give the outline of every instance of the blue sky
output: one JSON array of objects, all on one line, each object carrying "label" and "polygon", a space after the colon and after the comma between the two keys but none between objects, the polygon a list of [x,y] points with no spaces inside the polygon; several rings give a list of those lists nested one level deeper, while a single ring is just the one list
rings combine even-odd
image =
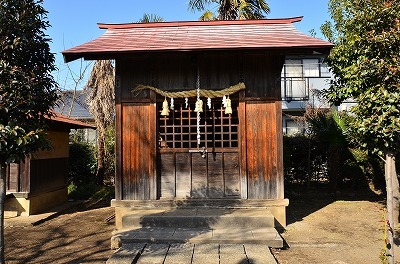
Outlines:
[{"label": "blue sky", "polygon": [[[73,89],[75,84],[63,59],[61,53],[64,50],[82,44],[98,37],[105,32],[97,27],[97,23],[124,23],[135,22],[141,18],[144,13],[156,14],[162,17],[167,21],[186,21],[197,20],[201,14],[200,12],[194,13],[188,10],[187,0],[90,0],[44,0],[44,6],[48,12],[48,19],[51,25],[47,32],[53,42],[50,45],[51,51],[56,54],[56,64],[59,70],[54,74],[62,89]],[[329,0],[268,0],[271,11],[267,18],[276,18],[304,16],[303,21],[294,24],[300,31],[307,33],[312,29],[318,30],[319,26],[329,17],[327,4]],[[68,64],[74,75],[79,74],[81,67],[81,61],[76,61]],[[87,83],[85,78],[77,87],[80,89]],[[90,72],[90,67],[87,71],[86,77]],[[84,67],[87,62],[83,62]]]}]

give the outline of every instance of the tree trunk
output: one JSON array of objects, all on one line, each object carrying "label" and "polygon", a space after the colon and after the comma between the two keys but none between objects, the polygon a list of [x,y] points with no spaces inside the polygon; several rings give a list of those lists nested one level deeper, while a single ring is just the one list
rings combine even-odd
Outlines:
[{"label": "tree trunk", "polygon": [[394,221],[393,223],[395,228],[399,224],[400,204],[400,195],[399,180],[398,180],[396,168],[395,163],[395,156],[393,156],[393,164],[394,162],[391,174],[392,172],[392,177],[393,183],[392,181],[393,195],[393,202],[394,212],[393,210],[394,217]]},{"label": "tree trunk", "polygon": [[0,160],[0,262],[1,264],[5,263],[4,248],[4,209],[6,194],[6,164],[4,161]]},{"label": "tree trunk", "polygon": [[393,178],[395,177],[397,178],[395,166],[395,157],[393,153],[387,152],[385,158],[385,178],[386,182],[387,202],[387,226],[388,224],[387,231],[387,245],[388,255],[387,257],[388,263],[393,264],[394,262],[394,245],[393,241],[394,233],[394,208],[393,189],[395,188],[393,185],[394,181]]},{"label": "tree trunk", "polygon": [[105,132],[100,130],[98,135],[97,144],[97,170],[96,174],[97,180],[100,185],[103,185],[104,183],[104,170],[105,150]]}]

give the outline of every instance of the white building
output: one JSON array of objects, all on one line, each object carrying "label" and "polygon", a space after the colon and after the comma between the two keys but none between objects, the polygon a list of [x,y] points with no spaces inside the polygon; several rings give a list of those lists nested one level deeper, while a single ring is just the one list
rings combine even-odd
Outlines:
[{"label": "white building", "polygon": [[[329,108],[332,106],[327,102],[322,99],[321,94],[322,90],[329,87],[332,75],[326,63],[324,63],[324,58],[319,55],[312,56],[305,56],[287,57],[281,73],[281,83],[283,120],[283,131],[286,135],[294,134],[302,131],[302,125],[297,123],[292,117],[295,116],[301,116],[305,111],[306,107],[321,108]],[[354,103],[342,103],[337,109],[347,111]]]}]

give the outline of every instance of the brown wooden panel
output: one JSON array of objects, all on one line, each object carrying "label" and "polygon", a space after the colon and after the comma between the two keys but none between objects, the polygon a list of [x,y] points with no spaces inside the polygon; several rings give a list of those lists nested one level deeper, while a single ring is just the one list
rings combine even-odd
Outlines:
[{"label": "brown wooden panel", "polygon": [[47,137],[48,139],[51,143],[51,149],[49,150],[41,150],[36,152],[32,154],[32,160],[37,159],[42,159],[63,158],[68,158],[69,156],[69,128],[68,130],[64,132],[52,131],[47,131]]},{"label": "brown wooden panel", "polygon": [[53,159],[49,159],[31,160],[30,171],[31,187],[30,193],[33,194],[49,191],[52,191],[67,186],[68,166],[68,158],[57,158]]},{"label": "brown wooden panel", "polygon": [[207,164],[208,175],[207,176],[207,196],[210,198],[220,198],[224,196],[224,185],[223,164],[222,153],[208,153]]},{"label": "brown wooden panel", "polygon": [[265,160],[262,155],[264,151],[268,151],[265,146],[263,140],[267,136],[262,132],[263,123],[265,120],[265,104],[246,104],[246,119],[247,141],[247,158],[248,192],[249,198],[261,198],[260,189],[264,187],[263,175],[265,166]]},{"label": "brown wooden panel", "polygon": [[174,56],[163,54],[159,54],[155,55],[137,56],[129,60],[117,60],[117,64],[120,71],[121,79],[121,100],[126,102],[129,101],[140,101],[145,99],[150,100],[151,94],[149,90],[144,90],[138,93],[134,93],[130,92],[139,84],[148,85],[164,90],[185,90],[194,89],[196,84],[196,66],[192,60],[192,55],[188,54],[174,55]]},{"label": "brown wooden panel", "polygon": [[190,90],[196,88],[196,77],[197,67],[195,63],[191,54],[179,54],[181,55],[174,54],[173,57],[169,54],[162,55],[158,55],[152,58],[153,63],[152,80],[154,86],[164,90]]},{"label": "brown wooden panel", "polygon": [[155,191],[150,189],[154,184],[155,165],[156,158],[154,153],[156,145],[155,140],[155,131],[152,131],[152,122],[155,117],[151,116],[154,111],[151,104],[127,104],[122,106],[122,123],[121,127],[122,141],[121,151],[122,161],[122,183],[123,199],[140,199],[138,200],[149,199],[152,195],[154,196]]},{"label": "brown wooden panel", "polygon": [[239,161],[239,171],[241,187],[241,191],[240,195],[242,199],[247,199],[248,195],[247,188],[247,145],[246,112],[246,104],[244,100],[245,92],[241,92],[239,96],[238,119],[239,117],[239,152],[240,156]]},{"label": "brown wooden panel", "polygon": [[239,163],[239,154],[237,153],[224,153],[224,157],[223,161],[224,165],[225,191],[224,189],[225,195],[225,196],[229,197],[230,196],[240,196],[240,184]]},{"label": "brown wooden panel", "polygon": [[175,158],[173,153],[164,153],[166,154],[161,154],[160,163],[161,161],[160,167],[161,165],[161,198],[164,199],[166,198],[171,199],[175,197]]},{"label": "brown wooden panel", "polygon": [[7,168],[6,174],[7,176],[6,180],[7,182],[7,192],[18,192],[19,190],[20,171],[18,163],[11,163]]},{"label": "brown wooden panel", "polygon": [[256,54],[246,54],[244,57],[244,81],[247,87],[246,92],[246,97],[267,98],[273,98],[278,100],[281,98],[280,79],[281,72],[284,62],[284,56],[277,54],[262,54],[264,53]]},{"label": "brown wooden panel", "polygon": [[131,168],[134,166],[131,163],[131,143],[132,139],[131,130],[131,124],[133,121],[132,119],[128,118],[131,114],[131,108],[126,106],[122,106],[122,114],[121,118],[122,126],[121,130],[122,138],[123,143],[121,147],[122,165],[122,173],[121,177],[122,185],[122,199],[134,199],[134,190],[131,190],[131,183],[133,179],[131,179]]},{"label": "brown wooden panel", "polygon": [[276,192],[277,190],[276,197],[278,199],[284,199],[284,183],[283,162],[283,138],[282,117],[282,103],[281,101],[277,101],[276,103],[275,101],[276,117],[276,130],[277,152],[277,167]]},{"label": "brown wooden panel", "polygon": [[115,129],[115,157],[116,161],[115,178],[115,199],[120,200],[122,199],[123,192],[122,171],[122,158],[123,160],[122,151],[123,138],[122,135],[122,108],[120,103],[117,103],[116,105],[115,112],[116,116]]},{"label": "brown wooden panel", "polygon": [[277,174],[277,154],[276,121],[276,114],[275,103],[267,103],[266,106],[266,121],[264,129],[264,133],[266,136],[264,145],[266,146],[267,152],[265,158],[266,162],[266,166],[264,169],[264,182],[267,183],[264,190],[260,188],[260,191],[267,191],[266,192],[267,197],[274,198],[276,197],[276,184],[278,175]]},{"label": "brown wooden panel", "polygon": [[135,57],[134,60],[117,60],[117,66],[120,72],[121,97],[121,101],[141,100],[145,99],[149,99],[150,94],[148,90],[133,94],[131,91],[139,84],[151,85],[151,60],[146,56],[141,57]]},{"label": "brown wooden panel", "polygon": [[121,80],[121,101],[125,102],[132,101],[148,100],[151,93],[147,90],[134,94],[130,91],[139,84],[149,85],[164,90],[173,90],[177,91],[193,89],[196,87],[197,68],[199,67],[200,73],[200,84],[202,89],[211,89],[216,90],[225,88],[236,84],[241,81],[245,82],[247,88],[246,91],[247,97],[273,98],[280,99],[280,76],[284,61],[284,56],[277,54],[269,53],[271,54],[253,52],[245,53],[234,52],[230,53],[210,52],[211,53],[163,54],[154,54],[140,55],[127,59],[121,59],[117,60],[117,66]]},{"label": "brown wooden panel", "polygon": [[118,59],[115,64],[115,104],[116,102],[115,109],[115,157],[116,161],[115,166],[116,166],[115,171],[115,199],[120,200],[122,199],[123,192],[122,171],[122,146],[123,142],[122,133],[122,113],[121,98],[122,100],[121,91],[122,81],[123,77],[121,75],[120,64]]},{"label": "brown wooden panel", "polygon": [[146,199],[145,194],[145,189],[149,188],[146,185],[148,175],[145,174],[148,169],[148,157],[146,157],[146,145],[144,141],[148,132],[148,119],[144,108],[147,108],[139,105],[132,107],[131,112],[130,119],[134,120],[135,124],[131,127],[131,131],[133,131],[134,137],[131,142],[131,159],[133,159],[134,169],[132,175],[135,180],[133,181],[136,183],[133,189],[135,189],[136,198],[134,199],[142,200]]},{"label": "brown wooden panel", "polygon": [[148,192],[149,190],[149,199],[158,199],[157,192],[157,176],[156,178],[157,172],[157,146],[158,142],[157,129],[157,122],[156,118],[157,114],[157,108],[155,103],[156,95],[154,92],[150,92],[150,96],[151,102],[149,106],[148,117],[148,123],[149,127],[147,135],[148,153],[149,160],[148,161],[149,171],[148,169],[149,174],[148,183],[149,187]]},{"label": "brown wooden panel", "polygon": [[188,153],[176,153],[176,197],[179,198],[186,198],[190,197],[191,185],[191,162],[190,157],[192,156]]},{"label": "brown wooden panel", "polygon": [[214,53],[212,54],[206,54],[199,56],[199,62],[201,66],[200,70],[201,82],[201,87],[204,89],[219,90],[236,84],[240,82],[241,78],[240,67],[240,54],[228,54]]},{"label": "brown wooden panel", "polygon": [[24,161],[21,161],[19,166],[20,172],[19,181],[19,192],[30,192],[31,190],[31,165],[30,158],[28,157],[26,157]]},{"label": "brown wooden panel", "polygon": [[6,166],[6,172],[5,170],[6,176],[5,174],[6,178],[6,190],[7,192],[10,188],[10,183],[9,185],[10,181],[10,166],[8,166],[10,165]]},{"label": "brown wooden panel", "polygon": [[191,197],[196,198],[202,198],[207,197],[207,160],[202,157],[201,153],[191,153],[192,161],[192,184]]},{"label": "brown wooden panel", "polygon": [[279,150],[282,146],[279,129],[281,129],[281,125],[276,123],[280,120],[277,116],[280,112],[275,102],[260,102],[258,103],[246,103],[247,158],[248,193],[250,199],[275,199],[282,195],[283,188],[277,189],[282,180],[281,159]]}]

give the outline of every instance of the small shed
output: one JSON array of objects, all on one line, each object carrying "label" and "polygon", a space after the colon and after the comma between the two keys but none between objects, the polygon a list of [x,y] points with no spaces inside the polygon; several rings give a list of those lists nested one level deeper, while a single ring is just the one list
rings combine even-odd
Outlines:
[{"label": "small shed", "polygon": [[50,150],[37,151],[19,163],[13,163],[8,166],[6,173],[6,193],[5,210],[17,215],[33,215],[44,211],[50,208],[61,204],[67,201],[68,173],[69,141],[69,135],[70,129],[85,128],[90,128],[95,129],[95,126],[63,116],[59,114],[54,114],[56,115],[48,119],[48,129],[46,132],[52,146]]},{"label": "small shed", "polygon": [[90,60],[115,59],[116,67],[115,95],[116,101],[116,197],[112,203],[115,208],[117,229],[121,227],[121,220],[132,207],[142,206],[175,205],[192,202],[199,205],[214,204],[247,207],[258,206],[269,209],[275,218],[276,226],[286,226],[285,207],[289,204],[284,195],[282,140],[281,74],[286,55],[328,54],[333,44],[299,32],[291,23],[302,21],[300,16],[295,18],[227,21],[209,21],[114,24],[99,24],[99,28],[108,30],[101,36],[87,43],[62,52],[66,62],[82,58]]}]

